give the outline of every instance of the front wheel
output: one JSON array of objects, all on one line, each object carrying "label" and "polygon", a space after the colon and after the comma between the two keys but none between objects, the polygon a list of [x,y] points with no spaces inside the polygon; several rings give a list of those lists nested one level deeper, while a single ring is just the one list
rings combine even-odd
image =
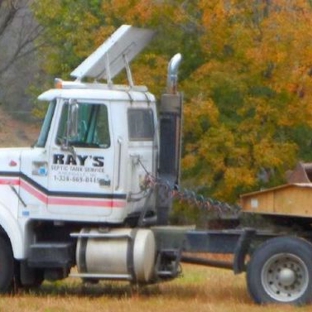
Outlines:
[{"label": "front wheel", "polygon": [[255,302],[260,304],[267,303],[305,304],[312,301],[312,245],[306,241],[293,237],[278,237],[267,241],[260,246],[253,255],[247,267],[247,284],[249,292]]},{"label": "front wheel", "polygon": [[9,243],[4,238],[0,236],[0,293],[5,293],[9,291],[10,290],[13,283],[14,267],[14,260],[11,247]]}]

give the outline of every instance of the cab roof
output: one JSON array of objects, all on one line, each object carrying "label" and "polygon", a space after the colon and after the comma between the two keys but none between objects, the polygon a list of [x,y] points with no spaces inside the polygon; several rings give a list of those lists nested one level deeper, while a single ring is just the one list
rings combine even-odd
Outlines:
[{"label": "cab roof", "polygon": [[119,101],[142,102],[155,102],[155,98],[154,95],[146,91],[126,90],[121,90],[99,89],[51,89],[39,95],[38,100],[43,101],[51,101],[58,98],[68,99],[85,100],[111,101]]}]

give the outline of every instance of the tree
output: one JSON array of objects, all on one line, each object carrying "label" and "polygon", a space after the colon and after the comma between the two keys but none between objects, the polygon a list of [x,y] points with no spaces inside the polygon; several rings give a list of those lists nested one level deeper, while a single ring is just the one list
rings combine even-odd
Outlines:
[{"label": "tree", "polygon": [[[191,118],[185,118],[187,140],[184,164],[189,170],[189,174],[203,185],[210,186],[214,194],[227,200],[235,200],[241,191],[256,188],[268,182],[275,184],[283,181],[285,171],[293,166],[298,157],[305,157],[299,150],[308,150],[298,144],[298,131],[304,135],[303,129],[311,129],[311,88],[311,64],[310,59],[311,39],[309,35],[312,14],[310,5],[305,1],[279,1],[277,6],[268,1],[254,1],[254,5],[241,1],[202,1],[202,24],[205,29],[201,39],[209,61],[191,75],[196,83],[185,92],[191,95],[193,102],[198,102],[200,110]],[[192,128],[196,120],[201,121],[195,136]],[[213,115],[209,117],[208,110],[212,106]],[[304,140],[311,141],[311,133]]]},{"label": "tree", "polygon": [[33,42],[38,39],[41,34],[42,29],[40,25],[33,19],[28,7],[30,1],[26,0],[1,0],[0,3],[0,102],[3,102],[7,109],[11,111],[21,110],[23,105],[28,106],[25,102],[25,91],[30,82],[29,80],[34,74],[37,67],[35,59],[33,57],[37,47]]},{"label": "tree", "polygon": [[0,75],[4,74],[16,61],[34,52],[37,49],[33,42],[41,35],[41,28],[33,19],[29,17],[30,12],[27,11],[28,1],[1,0],[0,3],[0,41],[4,47],[9,45],[3,43],[9,39],[14,40],[14,47],[13,45],[6,51],[6,61],[0,68]]}]

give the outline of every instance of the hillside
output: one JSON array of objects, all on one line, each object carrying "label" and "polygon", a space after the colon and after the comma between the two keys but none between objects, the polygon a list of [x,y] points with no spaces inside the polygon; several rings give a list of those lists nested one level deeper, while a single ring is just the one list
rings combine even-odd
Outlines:
[{"label": "hillside", "polygon": [[14,119],[6,113],[0,108],[0,147],[20,147],[31,146],[36,140],[38,136],[40,129],[40,123],[29,123]]}]

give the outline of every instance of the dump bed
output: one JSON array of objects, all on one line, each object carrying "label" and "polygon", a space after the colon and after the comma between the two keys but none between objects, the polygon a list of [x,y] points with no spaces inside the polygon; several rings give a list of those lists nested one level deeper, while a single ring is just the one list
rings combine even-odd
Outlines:
[{"label": "dump bed", "polygon": [[244,212],[248,212],[266,214],[271,214],[292,216],[305,217],[312,217],[312,183],[295,183],[293,184],[287,184],[273,188],[263,190],[242,195],[241,198],[241,207]]}]

